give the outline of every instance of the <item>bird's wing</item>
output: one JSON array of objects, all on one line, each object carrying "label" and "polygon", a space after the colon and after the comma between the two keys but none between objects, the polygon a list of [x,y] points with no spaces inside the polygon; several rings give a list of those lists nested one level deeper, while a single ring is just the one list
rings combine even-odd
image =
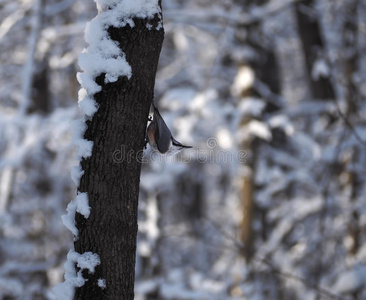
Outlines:
[{"label": "bird's wing", "polygon": [[169,149],[172,141],[172,136],[170,131],[157,108],[154,105],[154,120],[156,123],[156,135],[155,137],[158,150],[162,153],[166,153]]}]

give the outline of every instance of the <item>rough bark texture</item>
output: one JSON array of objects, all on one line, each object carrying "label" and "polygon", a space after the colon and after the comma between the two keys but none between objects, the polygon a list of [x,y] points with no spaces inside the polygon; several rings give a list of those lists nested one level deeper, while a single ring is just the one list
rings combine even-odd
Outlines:
[{"label": "rough bark texture", "polygon": [[[92,157],[83,160],[81,164],[85,173],[81,179],[79,191],[88,193],[91,210],[90,218],[86,219],[81,215],[77,214],[76,221],[79,232],[79,239],[74,243],[75,249],[79,254],[90,251],[99,255],[102,264],[97,266],[94,275],[84,271],[83,275],[87,280],[84,286],[76,289],[75,299],[121,299],[126,300],[134,298],[134,288],[137,222],[137,214],[141,163],[137,156],[142,153],[149,108],[153,97],[156,69],[164,35],[164,29],[154,30],[159,20],[157,15],[154,20],[147,20],[135,19],[135,27],[110,28],[109,32],[112,39],[118,42],[132,68],[133,75],[129,80],[124,76],[114,83],[104,84],[104,75],[98,76],[97,81],[102,87],[102,91],[94,96],[100,107],[91,121],[86,122],[88,126],[84,138],[94,142]],[[99,288],[98,283],[99,278],[105,279],[106,289]],[[153,24],[153,29],[147,30],[146,23]]]}]

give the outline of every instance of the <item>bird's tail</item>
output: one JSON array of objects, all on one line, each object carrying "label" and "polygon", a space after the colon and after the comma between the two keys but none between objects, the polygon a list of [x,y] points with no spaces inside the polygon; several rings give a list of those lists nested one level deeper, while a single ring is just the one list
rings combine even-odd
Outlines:
[{"label": "bird's tail", "polygon": [[174,137],[172,137],[172,144],[175,146],[182,148],[192,148],[192,146],[189,146],[181,144],[180,142],[174,139]]}]

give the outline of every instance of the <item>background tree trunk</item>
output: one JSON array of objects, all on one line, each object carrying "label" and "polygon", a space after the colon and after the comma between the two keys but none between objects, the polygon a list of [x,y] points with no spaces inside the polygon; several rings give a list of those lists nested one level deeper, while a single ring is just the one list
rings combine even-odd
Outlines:
[{"label": "background tree trunk", "polygon": [[[278,108],[274,101],[270,98],[281,93],[281,84],[280,86],[277,58],[273,50],[273,48],[267,40],[263,39],[262,25],[262,21],[258,21],[243,27],[239,26],[237,29],[238,34],[244,30],[247,32],[247,38],[241,42],[242,46],[248,46],[257,54],[251,58],[247,58],[243,65],[239,68],[238,72],[244,69],[253,72],[254,79],[252,84],[241,91],[241,97],[240,101],[247,101],[255,97],[262,99],[266,104],[262,115],[259,119],[264,119],[264,114],[276,111]],[[256,189],[254,180],[256,169],[255,162],[255,156],[263,141],[259,138],[255,136],[249,136],[241,142],[241,149],[248,152],[248,161],[243,168],[245,171],[241,177],[241,201],[243,218],[240,227],[240,239],[243,245],[242,253],[248,263],[255,253],[254,242],[253,222],[262,213],[255,207],[255,195]],[[269,1],[261,0],[263,1],[246,1],[245,4],[239,3],[243,8],[243,11],[249,10],[251,6],[255,5],[259,8]],[[244,129],[254,119],[259,118],[252,116],[245,116],[242,120],[240,126]],[[263,92],[263,87],[267,88],[269,93],[265,96]]]},{"label": "background tree trunk", "polygon": [[[87,121],[87,128],[84,138],[94,142],[92,157],[82,160],[81,165],[85,173],[81,178],[79,192],[88,192],[91,210],[90,218],[86,219],[81,215],[77,214],[76,219],[79,237],[74,244],[76,252],[82,253],[90,251],[99,255],[101,261],[93,275],[83,271],[83,277],[87,279],[86,284],[76,290],[75,299],[134,299],[135,260],[137,227],[137,213],[141,164],[140,158],[144,144],[144,139],[149,108],[153,97],[156,69],[164,35],[164,30],[147,29],[147,21],[155,28],[160,20],[156,15],[154,20],[133,19],[136,25],[132,28],[128,26],[121,28],[109,28],[110,38],[118,42],[132,69],[132,76],[129,80],[125,77],[120,78],[117,82],[104,84],[104,75],[97,77],[97,83],[102,86],[102,91],[95,95],[95,99],[100,106],[98,111],[91,121]],[[98,281],[101,277],[106,283],[106,289],[98,287]]]},{"label": "background tree trunk", "polygon": [[302,43],[305,59],[309,80],[311,93],[314,98],[326,100],[327,99],[333,99],[335,95],[332,85],[329,78],[319,76],[319,78],[313,78],[312,73],[316,60],[321,59],[324,55],[324,44],[317,15],[314,6],[315,4],[313,0],[303,0],[296,3],[296,14],[297,18],[299,35]]}]

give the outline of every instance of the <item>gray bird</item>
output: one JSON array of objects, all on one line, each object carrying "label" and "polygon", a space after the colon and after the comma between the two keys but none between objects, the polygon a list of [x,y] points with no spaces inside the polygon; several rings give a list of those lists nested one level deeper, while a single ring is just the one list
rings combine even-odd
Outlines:
[{"label": "gray bird", "polygon": [[192,148],[192,146],[187,146],[182,144],[176,140],[175,140],[166,124],[161,115],[159,111],[154,104],[152,104],[153,108],[153,118],[147,129],[147,140],[150,145],[153,149],[157,149],[159,152],[163,154],[171,152],[173,146],[177,147],[179,151],[184,148]]}]

